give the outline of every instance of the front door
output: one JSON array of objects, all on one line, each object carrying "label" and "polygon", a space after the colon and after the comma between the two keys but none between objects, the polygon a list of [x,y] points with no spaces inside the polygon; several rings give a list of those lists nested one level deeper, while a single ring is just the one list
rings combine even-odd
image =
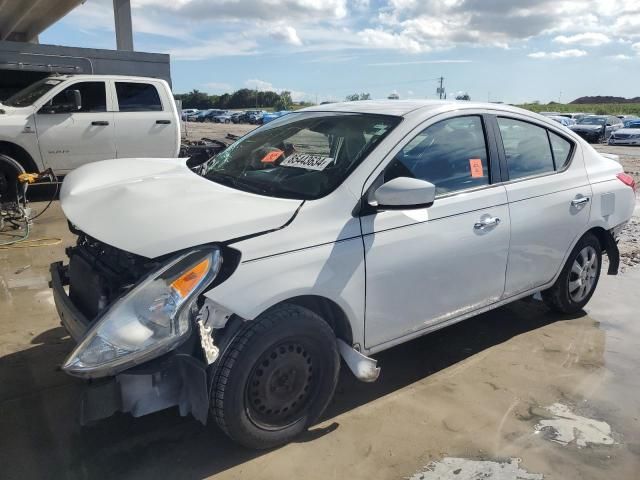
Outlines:
[{"label": "front door", "polygon": [[509,244],[509,215],[505,187],[492,184],[491,170],[483,118],[477,114],[446,119],[431,125],[401,147],[384,170],[384,181],[401,176],[424,179],[436,185],[436,201],[429,208],[401,211],[380,211],[362,218],[366,266],[366,298],[365,343],[367,348],[377,348],[396,339],[412,335],[498,301],[503,295]]},{"label": "front door", "polygon": [[[113,114],[107,107],[106,85],[104,81],[85,81],[71,84],[41,108],[35,116],[39,145],[45,166],[50,167],[58,174],[64,174],[77,167],[87,163],[116,157],[114,134]],[[71,90],[79,90],[82,102],[80,110],[76,111],[64,110],[58,107],[68,103]]]}]

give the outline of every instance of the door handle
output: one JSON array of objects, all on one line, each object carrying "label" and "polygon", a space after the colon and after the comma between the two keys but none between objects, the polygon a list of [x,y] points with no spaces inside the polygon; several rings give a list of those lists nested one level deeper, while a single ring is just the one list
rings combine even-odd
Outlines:
[{"label": "door handle", "polygon": [[479,230],[483,230],[489,227],[491,227],[499,225],[501,221],[499,218],[495,217],[487,217],[489,218],[485,218],[474,224],[474,228]]},{"label": "door handle", "polygon": [[579,197],[581,198],[577,198],[571,201],[571,205],[574,207],[577,207],[585,204],[589,202],[589,197]]},{"label": "door handle", "polygon": [[156,120],[155,124],[169,124],[172,122],[169,120]]},{"label": "door handle", "polygon": [[96,126],[108,126],[109,124],[109,122],[107,121],[93,121],[92,120],[91,125]]}]

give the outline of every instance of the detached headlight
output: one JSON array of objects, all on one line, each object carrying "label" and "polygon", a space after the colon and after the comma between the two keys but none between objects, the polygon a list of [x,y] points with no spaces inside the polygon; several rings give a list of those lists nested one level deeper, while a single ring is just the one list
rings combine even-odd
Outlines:
[{"label": "detached headlight", "polygon": [[217,275],[223,261],[218,247],[196,250],[186,253],[150,275],[109,308],[70,355],[63,366],[63,370],[73,375],[94,378],[113,374],[156,357],[173,349],[191,330],[190,311],[199,294]]}]

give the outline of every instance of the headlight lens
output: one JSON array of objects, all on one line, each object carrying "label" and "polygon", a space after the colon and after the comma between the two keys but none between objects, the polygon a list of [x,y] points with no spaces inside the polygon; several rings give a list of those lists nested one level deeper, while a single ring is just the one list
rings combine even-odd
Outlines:
[{"label": "headlight lens", "polygon": [[87,334],[65,362],[63,369],[73,375],[95,378],[114,374],[132,366],[149,360],[169,351],[191,331],[190,310],[199,293],[214,280],[220,269],[222,262],[220,250],[216,247],[192,251],[180,256],[145,279],[112,306]]}]

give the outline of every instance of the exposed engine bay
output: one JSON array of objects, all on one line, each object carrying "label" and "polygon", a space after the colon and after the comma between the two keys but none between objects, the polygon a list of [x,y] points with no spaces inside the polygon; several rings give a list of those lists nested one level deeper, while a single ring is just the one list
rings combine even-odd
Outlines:
[{"label": "exposed engine bay", "polygon": [[69,297],[79,310],[89,319],[94,319],[109,305],[116,299],[127,292],[146,274],[159,267],[160,263],[116,248],[99,241],[76,229],[70,224],[71,231],[79,236],[76,246],[67,248],[66,252],[69,258],[67,273],[69,284]]}]

